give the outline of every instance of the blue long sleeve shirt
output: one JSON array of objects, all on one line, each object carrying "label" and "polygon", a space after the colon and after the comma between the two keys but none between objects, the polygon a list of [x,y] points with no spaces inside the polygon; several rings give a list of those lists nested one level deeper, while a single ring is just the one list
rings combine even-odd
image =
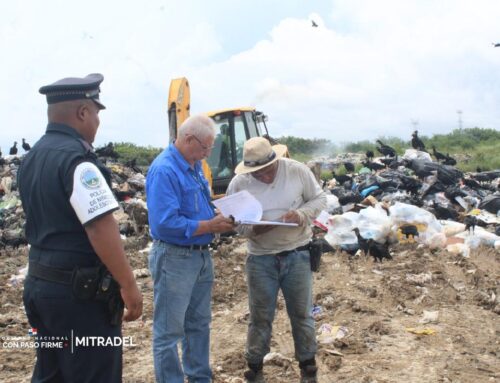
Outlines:
[{"label": "blue long sleeve shirt", "polygon": [[196,162],[193,169],[177,149],[174,144],[170,144],[163,152],[158,155],[151,165],[147,174],[146,183],[146,192],[150,230],[152,238],[176,245],[205,245],[213,240],[213,234],[194,235],[199,225],[199,221],[212,219],[215,215],[210,200],[210,194],[208,182],[204,179],[200,161]]}]

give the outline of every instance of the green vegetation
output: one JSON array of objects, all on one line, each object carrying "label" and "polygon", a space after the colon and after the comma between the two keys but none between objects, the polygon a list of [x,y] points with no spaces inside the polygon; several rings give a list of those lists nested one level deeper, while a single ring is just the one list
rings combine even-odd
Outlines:
[{"label": "green vegetation", "polygon": [[[431,137],[420,136],[431,154],[434,144],[439,152],[450,155],[456,158],[458,162],[457,167],[464,171],[475,171],[477,167],[486,170],[500,169],[500,130],[477,128],[457,129],[448,134],[435,135]],[[301,162],[306,162],[317,156],[334,156],[339,153],[347,152],[364,153],[368,150],[374,151],[375,155],[380,155],[376,150],[376,142],[365,140],[346,144],[341,148],[326,139],[308,139],[290,136],[286,136],[277,139],[279,143],[287,144],[291,157]],[[147,167],[160,152],[162,148],[141,147],[131,143],[115,143],[115,150],[120,156],[119,161],[124,163],[135,158],[138,166]],[[395,148],[398,155],[402,155],[407,148],[411,148],[411,143],[395,137],[379,137],[382,142]],[[339,175],[343,171],[339,169]]]},{"label": "green vegetation", "polygon": [[[431,137],[420,136],[430,154],[434,145],[439,152],[456,157],[458,163],[457,167],[464,171],[475,171],[479,167],[482,171],[500,169],[500,130],[477,128],[457,129],[448,134],[435,135]],[[366,140],[346,144],[340,149],[327,140],[321,140],[321,148],[323,153],[333,156],[339,152],[364,153],[368,150],[372,150],[376,156],[380,155],[376,150],[376,143]],[[277,140],[281,143],[291,142],[294,146],[289,146],[289,151],[292,158],[304,162],[313,158],[318,152],[311,149],[312,143],[320,140],[297,139],[293,137],[284,137]],[[398,155],[402,155],[406,149],[411,148],[411,142],[395,137],[378,137],[382,142],[392,147],[397,151]],[[340,175],[342,170],[338,170]]]},{"label": "green vegetation", "polygon": [[142,147],[131,143],[120,143],[114,143],[114,149],[119,155],[119,160],[121,163],[125,163],[134,159],[135,157],[137,166],[148,167],[154,159],[163,149],[159,148],[154,148],[150,146],[146,147]]}]

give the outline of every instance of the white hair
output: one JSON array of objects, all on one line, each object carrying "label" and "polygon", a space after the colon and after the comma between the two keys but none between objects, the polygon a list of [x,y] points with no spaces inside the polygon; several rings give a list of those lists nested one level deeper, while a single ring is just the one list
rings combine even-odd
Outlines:
[{"label": "white hair", "polygon": [[193,135],[202,139],[210,137],[215,137],[215,123],[211,118],[204,114],[198,114],[190,117],[183,122],[179,128],[178,132],[178,136]]}]

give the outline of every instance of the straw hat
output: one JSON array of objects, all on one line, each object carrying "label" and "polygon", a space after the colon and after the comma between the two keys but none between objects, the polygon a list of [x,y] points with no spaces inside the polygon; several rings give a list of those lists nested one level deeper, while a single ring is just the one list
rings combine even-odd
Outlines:
[{"label": "straw hat", "polygon": [[243,174],[253,172],[263,168],[275,162],[286,154],[287,150],[287,146],[279,144],[272,147],[268,140],[262,137],[254,137],[245,142],[243,149],[243,161],[238,164],[235,170],[235,174]]}]

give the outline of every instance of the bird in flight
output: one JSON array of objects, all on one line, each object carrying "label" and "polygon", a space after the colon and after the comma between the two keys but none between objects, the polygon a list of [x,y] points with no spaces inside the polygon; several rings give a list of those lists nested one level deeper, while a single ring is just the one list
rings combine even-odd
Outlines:
[{"label": "bird in flight", "polygon": [[313,20],[311,20],[312,24],[312,27],[318,27],[318,24]]},{"label": "bird in flight", "polygon": [[495,47],[500,47],[500,43],[493,43],[491,44]]}]

